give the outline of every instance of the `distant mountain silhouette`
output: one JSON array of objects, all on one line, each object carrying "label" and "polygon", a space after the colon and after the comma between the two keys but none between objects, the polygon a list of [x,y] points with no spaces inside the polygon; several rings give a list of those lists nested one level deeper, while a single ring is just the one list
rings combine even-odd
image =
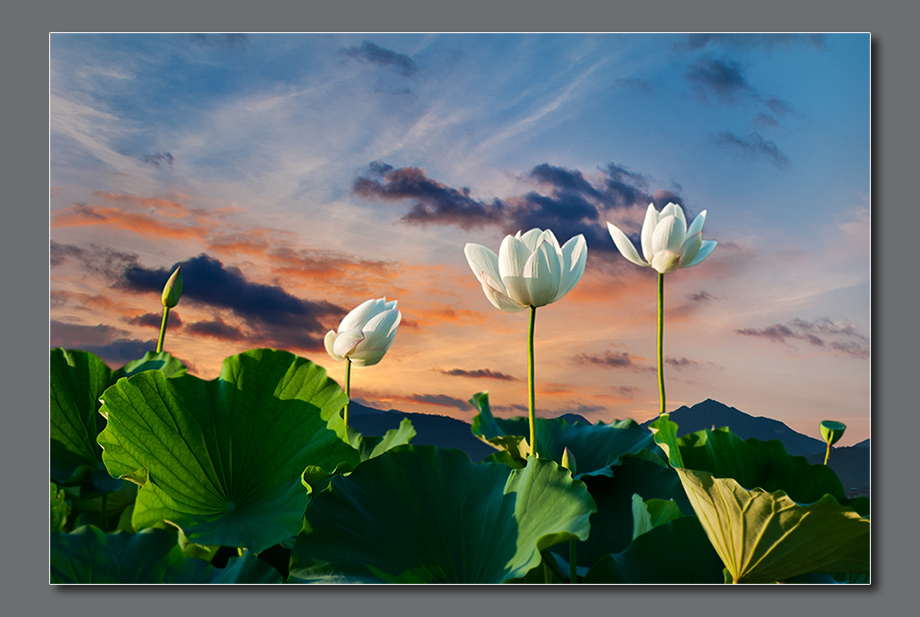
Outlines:
[{"label": "distant mountain silhouette", "polygon": [[[764,417],[754,417],[710,398],[691,407],[683,406],[670,413],[670,418],[679,425],[679,436],[705,429],[727,427],[742,439],[779,440],[791,455],[805,457],[813,464],[822,464],[826,448],[825,442],[796,432],[780,421]],[[465,451],[475,463],[496,451],[471,434],[470,423],[440,415],[402,412],[394,409],[384,411],[352,402],[349,409],[350,424],[357,430],[368,435],[382,435],[388,430],[396,428],[403,418],[409,418],[417,433],[411,443],[417,445],[433,445],[445,448],[456,448]],[[852,446],[832,449],[829,464],[841,480],[848,495],[868,494],[869,480],[869,439]],[[568,413],[558,416],[571,424],[578,422],[592,424],[581,415]],[[651,419],[641,425],[646,428]]]},{"label": "distant mountain silhouette", "polygon": [[[868,496],[870,484],[870,451],[868,447],[857,444],[856,446],[836,448],[832,447],[828,462],[828,466],[835,472],[841,481],[848,496],[860,495]],[[825,454],[823,453],[807,456],[808,461],[813,464],[823,464]]]},{"label": "distant mountain silhouette", "polygon": [[417,433],[410,443],[414,445],[432,445],[440,447],[461,449],[469,455],[473,462],[478,462],[496,450],[480,440],[472,434],[470,424],[450,417],[432,414],[412,413],[393,410],[384,411],[368,407],[352,401],[349,406],[349,424],[361,433],[369,435],[383,435],[389,430],[397,428],[403,418],[408,418],[412,423]]},{"label": "distant mountain silhouette", "polygon": [[[827,448],[824,441],[806,436],[793,430],[780,421],[764,417],[754,417],[710,398],[691,407],[683,406],[670,413],[670,419],[679,425],[678,436],[706,429],[726,427],[743,439],[755,438],[764,441],[775,439],[783,443],[790,454],[797,456],[807,456],[818,453],[823,454]],[[653,420],[649,420],[642,425],[646,426]]]}]

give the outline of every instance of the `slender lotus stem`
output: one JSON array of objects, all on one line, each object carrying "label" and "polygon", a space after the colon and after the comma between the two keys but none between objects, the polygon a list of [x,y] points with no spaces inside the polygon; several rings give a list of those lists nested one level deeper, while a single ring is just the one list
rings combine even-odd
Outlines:
[{"label": "slender lotus stem", "polygon": [[158,353],[162,352],[168,318],[169,308],[164,306],[163,316],[158,341],[156,352]]},{"label": "slender lotus stem", "polygon": [[657,364],[660,400],[660,406],[659,415],[666,414],[666,406],[665,389],[663,371],[663,325],[664,319],[663,310],[664,288],[664,274],[658,272],[658,319],[657,342]]},{"label": "slender lotus stem", "polygon": [[831,444],[829,443],[827,444],[826,455],[824,461],[824,465],[826,466],[828,462],[831,449]]},{"label": "slender lotus stem", "polygon": [[570,584],[577,584],[577,546],[575,540],[570,540],[569,544],[570,580]]},{"label": "slender lotus stem", "polygon": [[530,315],[528,345],[528,375],[529,397],[529,418],[531,455],[538,458],[535,429],[535,398],[534,375],[534,334],[536,307],[531,306]]},{"label": "slender lotus stem", "polygon": [[345,389],[345,393],[348,398],[345,403],[343,415],[344,423],[347,428],[348,424],[348,417],[350,398],[350,381],[351,369],[352,363],[350,359],[346,358],[347,365],[346,366]]}]

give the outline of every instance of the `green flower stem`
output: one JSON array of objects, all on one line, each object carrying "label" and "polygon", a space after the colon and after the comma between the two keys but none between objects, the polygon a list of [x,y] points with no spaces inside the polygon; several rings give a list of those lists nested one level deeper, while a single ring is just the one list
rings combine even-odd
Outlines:
[{"label": "green flower stem", "polygon": [[577,546],[575,540],[570,540],[569,544],[570,584],[577,584]]},{"label": "green flower stem", "polygon": [[346,366],[345,389],[345,393],[348,398],[345,404],[344,409],[343,415],[344,423],[347,428],[348,424],[348,415],[350,399],[350,381],[351,369],[352,363],[350,359],[346,358],[347,365]]},{"label": "green flower stem", "polygon": [[163,342],[164,342],[167,323],[169,310],[169,307],[164,306],[163,316],[158,341],[156,352],[158,353],[162,352],[163,348]]},{"label": "green flower stem", "polygon": [[238,556],[241,557],[242,557],[244,553],[244,549],[242,547],[238,547]]},{"label": "green flower stem", "polygon": [[827,444],[826,455],[824,461],[824,465],[826,466],[828,462],[831,449],[831,444],[829,443]]},{"label": "green flower stem", "polygon": [[657,342],[657,367],[659,387],[660,404],[659,415],[666,414],[666,406],[665,389],[663,371],[663,333],[664,317],[663,312],[664,290],[664,274],[658,272],[658,319]]},{"label": "green flower stem", "polygon": [[535,397],[534,374],[534,334],[536,307],[530,306],[530,316],[528,342],[528,375],[529,397],[529,419],[531,455],[538,458],[535,429]]}]

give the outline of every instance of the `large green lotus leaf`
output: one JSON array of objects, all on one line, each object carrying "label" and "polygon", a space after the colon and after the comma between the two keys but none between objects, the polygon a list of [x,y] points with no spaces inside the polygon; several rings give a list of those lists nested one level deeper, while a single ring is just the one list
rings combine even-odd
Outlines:
[{"label": "large green lotus leaf", "polygon": [[526,468],[515,470],[497,463],[473,464],[463,451],[426,446],[400,446],[362,463],[349,476],[335,477],[328,489],[315,495],[305,515],[304,527],[291,552],[291,580],[319,582],[329,580],[412,583],[500,583],[523,575],[541,562],[540,550],[560,542],[588,537],[590,515],[596,505],[582,482],[573,480],[569,472],[548,459],[529,458]]},{"label": "large green lotus leaf", "polygon": [[358,452],[347,443],[345,425],[338,413],[347,399],[339,386],[326,376],[325,370],[305,359],[283,351],[257,349],[225,359],[220,377],[209,382],[186,374],[168,379],[159,371],[148,371],[120,381],[104,392],[101,412],[109,421],[97,440],[104,447],[103,461],[111,475],[129,478],[140,485],[132,521],[137,530],[167,520],[181,529],[196,544],[244,547],[257,552],[297,533],[310,495],[301,483],[301,474],[308,465],[330,470],[341,464],[358,465]]},{"label": "large green lotus leaf", "polygon": [[751,583],[765,583],[779,581],[814,572],[869,572],[870,522],[851,508],[840,505],[832,495],[826,495],[810,505],[799,505],[782,491],[768,492],[759,488],[747,490],[732,478],[715,478],[709,472],[677,468],[677,473],[706,533],[734,582]]},{"label": "large green lotus leaf", "polygon": [[66,500],[65,492],[59,489],[55,483],[51,482],[50,485],[50,530],[54,531],[62,528],[66,522],[68,514],[70,513],[70,507]]},{"label": "large green lotus leaf", "polygon": [[588,584],[718,584],[724,582],[723,565],[696,516],[685,516],[661,525],[639,536],[624,550],[618,553],[605,555],[594,564],[585,576],[583,582]]},{"label": "large green lotus leaf", "polygon": [[[561,418],[549,419],[537,418],[535,424],[537,447],[540,456],[561,463],[564,450],[567,446],[577,461],[576,478],[591,475],[612,475],[610,467],[622,455],[636,452],[655,446],[651,434],[631,419],[615,421],[609,424],[599,422],[593,425],[576,422],[572,424]],[[529,419],[522,417],[508,419],[496,418],[491,413],[487,392],[479,392],[469,401],[479,412],[472,422],[471,431],[477,437],[518,460],[518,465],[523,465],[524,458],[519,444],[521,440],[529,438]]]},{"label": "large green lotus leaf", "polygon": [[633,540],[654,528],[683,516],[674,500],[651,499],[646,501],[638,494],[634,494],[632,498],[633,528]]},{"label": "large green lotus leaf", "polygon": [[186,373],[187,369],[182,362],[171,355],[167,352],[161,352],[157,353],[148,351],[141,359],[131,361],[120,368],[113,373],[113,382],[119,378],[124,377],[129,377],[147,370],[158,370],[168,377],[178,376]]},{"label": "large green lotus leaf", "polygon": [[[577,563],[579,567],[590,567],[599,559],[608,554],[621,552],[630,544],[633,534],[633,495],[637,493],[648,499],[674,500],[684,515],[693,514],[693,510],[683,490],[676,472],[659,457],[647,451],[634,455],[624,455],[612,468],[614,477],[600,476],[589,476],[580,478],[586,485],[597,506],[597,512],[590,517],[591,528],[589,538],[577,545]],[[568,547],[556,546],[551,550],[567,562],[569,558]]]},{"label": "large green lotus leaf", "polygon": [[119,532],[108,535],[94,526],[83,526],[71,533],[56,531],[50,534],[50,578],[52,584],[70,584],[233,583],[282,583],[282,578],[279,572],[247,551],[242,557],[231,559],[223,570],[213,567],[207,561],[185,557],[178,543],[175,530],[147,529],[138,533]]},{"label": "large green lotus leaf", "polygon": [[711,430],[702,430],[681,437],[678,441],[685,468],[709,472],[716,478],[733,478],[742,486],[749,489],[760,488],[767,492],[782,490],[794,501],[800,503],[813,503],[827,494],[833,495],[839,503],[848,503],[842,484],[830,467],[810,464],[805,457],[789,455],[782,443],[777,440],[761,441],[753,438],[744,440],[726,428]]},{"label": "large green lotus leaf", "polygon": [[349,426],[348,431],[349,443],[359,452],[361,461],[378,456],[384,452],[400,445],[407,445],[416,435],[416,431],[408,418],[403,418],[397,428],[389,430],[382,436],[373,436],[363,435]]},{"label": "large green lotus leaf", "polygon": [[128,376],[144,370],[159,370],[168,376],[182,374],[187,370],[182,363],[165,352],[156,354],[149,352],[140,360],[130,362],[114,372],[97,356],[87,351],[57,349],[50,350],[50,468],[52,481],[69,486],[82,485],[87,493],[103,493],[119,489],[121,481],[109,475],[102,464],[101,449],[95,440],[105,425],[105,420],[99,413],[99,399],[105,389],[112,385],[121,377]]}]

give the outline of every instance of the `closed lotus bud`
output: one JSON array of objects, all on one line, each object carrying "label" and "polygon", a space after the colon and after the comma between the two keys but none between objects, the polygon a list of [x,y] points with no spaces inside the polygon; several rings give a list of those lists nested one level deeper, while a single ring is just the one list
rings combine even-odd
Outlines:
[{"label": "closed lotus bud", "polygon": [[568,447],[565,447],[562,457],[561,462],[561,466],[569,470],[573,475],[576,473],[577,465],[576,460],[574,454],[570,451]]},{"label": "closed lotus bud", "polygon": [[833,445],[842,437],[846,429],[846,425],[840,422],[828,420],[820,422],[820,431],[823,438],[828,445]]},{"label": "closed lotus bud", "polygon": [[175,307],[178,303],[182,293],[183,285],[183,280],[181,272],[181,266],[179,266],[168,280],[163,290],[161,300],[164,307],[169,308]]}]

